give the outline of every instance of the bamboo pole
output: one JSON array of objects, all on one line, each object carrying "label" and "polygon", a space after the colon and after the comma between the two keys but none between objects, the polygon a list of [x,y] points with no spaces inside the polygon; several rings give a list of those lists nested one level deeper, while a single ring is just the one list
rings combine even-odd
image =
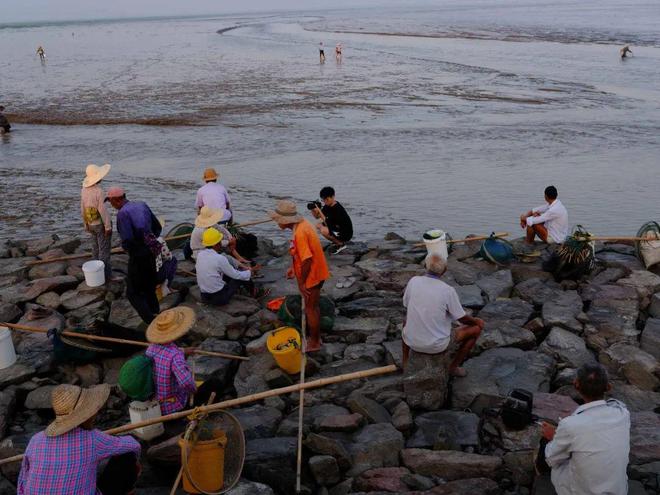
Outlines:
[{"label": "bamboo pole", "polygon": [[589,238],[585,238],[585,240],[592,241],[608,241],[612,242],[619,241],[653,241],[660,240],[660,238],[656,237],[613,237],[591,236],[587,237]]},{"label": "bamboo pole", "polygon": [[[296,493],[301,493],[301,478],[302,460],[303,438],[304,401],[305,390],[301,389],[299,393],[298,430],[297,440],[298,440],[296,471]],[[305,311],[306,307],[304,298],[302,298],[301,331],[302,355],[302,360],[300,374],[300,384],[305,384],[305,377],[307,361],[306,354],[306,315]]]},{"label": "bamboo pole", "polygon": [[[495,233],[494,235],[478,236],[467,238],[453,240],[446,240],[447,244],[463,243],[467,242],[484,240],[488,239],[492,237],[497,238],[502,238],[511,235],[507,232],[501,232],[499,233]],[[412,246],[417,247],[425,247],[425,243],[416,243]]]},{"label": "bamboo pole", "polygon": [[[116,435],[155,424],[184,418],[192,413],[211,413],[276,396],[297,392],[303,389],[312,389],[356,379],[372,377],[397,371],[397,367],[393,365],[381,367],[315,380],[304,384],[298,384],[270,390],[228,400],[214,404],[174,413],[157,418],[150,419],[106,430],[106,434]],[[0,460],[0,466],[22,460],[23,455],[18,455]]]},{"label": "bamboo pole", "polygon": [[[91,340],[137,346],[147,347],[151,344],[147,342],[137,341],[81,333],[68,331],[63,331],[62,335],[66,336]],[[235,360],[249,361],[249,357],[240,356],[217,352],[207,351],[199,349],[195,349],[191,352],[195,354],[218,357]],[[4,326],[12,329],[36,333],[46,333],[49,331],[40,328],[10,323],[0,322],[0,326]]]}]

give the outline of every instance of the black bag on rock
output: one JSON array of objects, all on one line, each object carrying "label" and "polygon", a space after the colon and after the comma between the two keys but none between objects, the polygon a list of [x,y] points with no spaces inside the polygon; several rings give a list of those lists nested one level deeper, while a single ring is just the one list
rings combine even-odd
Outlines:
[{"label": "black bag on rock", "polygon": [[523,429],[532,423],[533,419],[532,413],[533,405],[533,394],[527,390],[521,389],[514,389],[506,398],[501,410],[501,417],[504,424],[507,428],[514,430],[519,430]]}]

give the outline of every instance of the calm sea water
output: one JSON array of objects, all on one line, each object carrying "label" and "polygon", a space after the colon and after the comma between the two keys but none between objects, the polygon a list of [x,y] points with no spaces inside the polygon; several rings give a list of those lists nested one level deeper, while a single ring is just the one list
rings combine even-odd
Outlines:
[{"label": "calm sea water", "polygon": [[[123,184],[132,198],[146,199],[167,222],[190,221],[194,216],[194,195],[204,167],[215,166],[232,193],[239,220],[261,219],[277,197],[294,197],[301,209],[325,185],[333,185],[354,219],[358,238],[375,238],[393,230],[414,238],[429,228],[443,228],[455,236],[497,230],[520,234],[516,219],[521,211],[541,203],[543,187],[555,183],[572,220],[597,233],[631,235],[645,220],[660,220],[660,2],[643,0],[529,1],[440,1],[434,9],[378,9],[218,17],[0,26],[0,104],[4,104],[16,131],[0,138],[0,238],[80,229],[77,201],[84,167],[88,162],[114,164],[106,184]],[[332,53],[336,42],[344,45],[344,60],[337,64]],[[622,61],[617,50],[630,43],[635,56]],[[318,42],[326,45],[327,62],[319,65]],[[41,44],[48,58],[43,66],[34,52]],[[274,233],[272,225],[259,228],[261,232]]]}]

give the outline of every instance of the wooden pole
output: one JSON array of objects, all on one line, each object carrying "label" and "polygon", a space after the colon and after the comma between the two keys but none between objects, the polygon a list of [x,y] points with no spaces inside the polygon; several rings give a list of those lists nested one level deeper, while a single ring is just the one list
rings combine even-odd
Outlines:
[{"label": "wooden pole", "polygon": [[[159,417],[117,427],[105,431],[105,433],[113,435],[120,434],[159,423],[184,418],[192,413],[210,413],[230,408],[276,396],[297,392],[303,389],[312,389],[361,378],[367,378],[397,371],[397,367],[392,365],[370,369],[316,380],[302,384],[298,384],[257,393],[189,410],[182,411]],[[21,461],[24,455],[18,455],[0,460],[0,465]]]},{"label": "wooden pole", "polygon": [[[296,467],[296,493],[301,493],[301,477],[302,459],[303,437],[304,401],[304,396],[305,390],[301,389],[299,393],[298,438],[297,462]],[[306,311],[305,299],[302,297],[301,331],[302,355],[302,360],[300,374],[300,384],[305,384],[306,363]]]},{"label": "wooden pole", "polygon": [[[63,331],[62,335],[70,337],[114,343],[137,346],[146,347],[150,345],[148,342],[136,341],[81,333],[68,331]],[[232,355],[230,354],[194,349],[193,353],[203,355],[218,357],[228,359],[248,361],[248,357]],[[0,326],[4,326],[12,329],[36,333],[46,333],[49,331],[40,328],[27,326],[23,325],[0,322]]]},{"label": "wooden pole", "polygon": [[[454,240],[447,240],[447,244],[464,243],[473,241],[477,241],[489,239],[492,235],[488,235],[484,236],[477,236],[469,238],[458,239]],[[497,238],[501,238],[509,236],[510,234],[506,232],[499,232],[501,233],[496,233],[491,237]],[[417,243],[412,246],[417,247],[425,247],[425,243]]]}]

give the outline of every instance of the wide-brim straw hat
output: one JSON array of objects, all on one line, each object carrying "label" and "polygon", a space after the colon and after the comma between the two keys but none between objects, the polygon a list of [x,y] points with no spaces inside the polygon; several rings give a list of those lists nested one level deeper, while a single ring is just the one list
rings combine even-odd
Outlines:
[{"label": "wide-brim straw hat", "polygon": [[111,168],[111,164],[106,164],[100,167],[94,164],[89,164],[86,168],[86,176],[82,182],[83,187],[89,187],[97,183],[103,179],[109,172]]},{"label": "wide-brim straw hat", "polygon": [[110,386],[106,383],[88,388],[83,388],[73,385],[60,385],[54,388],[51,395],[51,401],[53,409],[56,415],[56,419],[48,425],[45,431],[46,436],[53,437],[59,436],[70,431],[79,426],[92,417],[104,406],[108,399],[110,392]]},{"label": "wide-brim straw hat", "polygon": [[303,217],[299,214],[298,214],[296,206],[294,202],[287,200],[282,200],[277,202],[275,211],[271,211],[268,213],[272,220],[273,220],[280,225],[295,224],[303,221]]},{"label": "wide-brim straw hat", "polygon": [[205,206],[200,209],[199,215],[195,219],[195,227],[207,228],[217,224],[219,222],[224,218],[225,211],[221,208],[216,209]]},{"label": "wide-brim straw hat", "polygon": [[214,168],[206,168],[203,174],[203,180],[206,181],[217,180],[219,176],[219,175]]},{"label": "wide-brim straw hat", "polygon": [[148,342],[156,344],[166,344],[174,341],[186,334],[195,323],[196,319],[195,313],[193,309],[188,307],[177,307],[161,312],[151,323],[147,329],[146,336]]}]

